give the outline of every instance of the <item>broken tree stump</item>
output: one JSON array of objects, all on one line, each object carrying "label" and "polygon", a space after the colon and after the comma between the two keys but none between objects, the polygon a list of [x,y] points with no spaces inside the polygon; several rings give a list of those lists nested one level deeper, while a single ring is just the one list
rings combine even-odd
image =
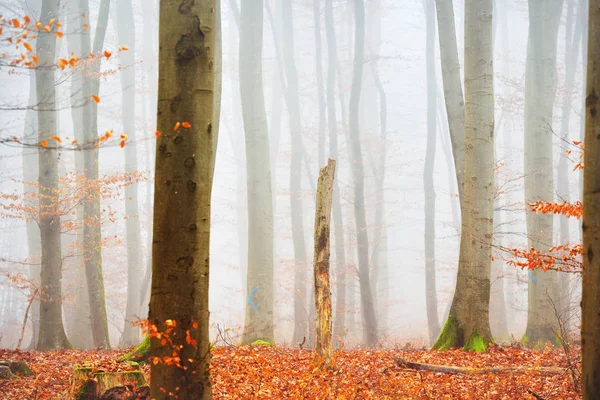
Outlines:
[{"label": "broken tree stump", "polygon": [[316,332],[315,349],[318,356],[322,358],[322,365],[326,367],[330,366],[332,351],[331,341],[332,331],[332,312],[330,278],[329,270],[330,264],[330,223],[333,193],[333,188],[336,160],[329,159],[327,165],[320,170],[317,189],[314,231],[314,276],[316,319]]},{"label": "broken tree stump", "polygon": [[72,381],[72,392],[76,400],[97,400],[106,392],[110,389],[121,386],[130,386],[134,388],[138,388],[147,385],[146,377],[142,371],[137,369],[132,371],[114,372],[94,371],[94,368],[90,366],[79,366],[75,365]]}]

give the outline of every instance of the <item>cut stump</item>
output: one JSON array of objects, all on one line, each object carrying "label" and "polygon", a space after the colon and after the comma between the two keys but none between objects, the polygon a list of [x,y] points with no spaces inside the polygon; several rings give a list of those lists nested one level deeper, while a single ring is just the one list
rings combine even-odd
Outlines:
[{"label": "cut stump", "polygon": [[76,366],[73,373],[73,377],[72,392],[76,400],[97,400],[101,398],[105,392],[116,387],[127,386],[132,387],[135,394],[135,388],[139,388],[147,385],[146,377],[142,371],[138,370],[119,372],[112,372],[94,371],[92,367],[86,366]]}]

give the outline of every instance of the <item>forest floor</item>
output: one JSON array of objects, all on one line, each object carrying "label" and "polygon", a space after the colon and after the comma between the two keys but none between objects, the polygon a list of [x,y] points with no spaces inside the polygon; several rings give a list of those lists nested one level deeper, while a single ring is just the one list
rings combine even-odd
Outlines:
[{"label": "forest floor", "polygon": [[[581,395],[573,388],[573,379],[564,352],[560,349],[531,350],[516,348],[492,348],[481,354],[459,350],[439,351],[413,350],[344,350],[336,352],[333,371],[322,371],[313,363],[314,353],[305,350],[265,346],[247,347],[218,347],[213,350],[211,366],[213,399],[222,399],[536,399],[530,392],[534,392],[538,399],[581,399]],[[116,369],[117,359],[126,350],[100,351],[81,351],[71,350],[44,352],[26,352],[0,349],[0,360],[21,360],[27,362],[36,375],[15,380],[0,380],[0,399],[69,399],[73,364],[91,362],[108,370]],[[430,364],[479,368],[494,366],[511,367],[531,367],[531,371],[514,373],[461,374],[437,373],[401,368],[394,364],[396,356],[411,361]],[[546,375],[535,371],[535,367],[565,367],[564,373]],[[149,366],[142,366],[145,373],[149,371]]]}]

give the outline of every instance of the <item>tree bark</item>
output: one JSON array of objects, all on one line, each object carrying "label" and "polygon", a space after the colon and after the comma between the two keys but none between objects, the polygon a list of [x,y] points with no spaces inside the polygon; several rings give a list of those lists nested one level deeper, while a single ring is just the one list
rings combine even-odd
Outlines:
[{"label": "tree bark", "polygon": [[595,254],[600,254],[600,123],[598,113],[598,98],[600,91],[600,1],[590,0],[589,5],[587,76],[585,122],[585,160],[584,179],[583,248],[583,286],[582,309],[582,376],[583,398],[587,400],[600,398],[600,312],[600,258]]},{"label": "tree bark", "polygon": [[[62,311],[62,257],[58,189],[58,151],[50,136],[57,135],[56,102],[56,92],[53,66],[56,53],[55,24],[49,32],[40,30],[36,42],[36,53],[39,58],[39,65],[44,67],[36,68],[36,93],[38,104],[38,139],[40,143],[44,140],[50,144],[38,150],[39,202],[39,222],[41,239],[40,316],[39,339],[36,347],[40,350],[71,348],[64,329]],[[40,20],[46,24],[52,19],[58,19],[59,0],[42,1]]]},{"label": "tree bark", "polygon": [[366,221],[364,191],[364,168],[360,138],[359,117],[359,110],[363,73],[365,30],[365,13],[363,0],[354,0],[355,10],[355,46],[353,78],[349,106],[350,153],[352,158],[352,168],[354,180],[354,209],[357,234],[359,277],[363,326],[363,341],[368,346],[374,346],[378,340],[377,322],[373,302],[373,297],[370,280],[368,231]]},{"label": "tree bark", "polygon": [[492,0],[466,0],[465,7],[465,90],[466,95],[464,135],[465,143],[465,179],[459,264],[455,293],[448,317],[443,329],[434,346],[437,350],[459,347],[469,350],[484,351],[492,339],[489,324],[490,276],[494,194],[494,108],[493,83],[492,20]]},{"label": "tree bark", "polygon": [[[557,38],[563,2],[562,0],[552,0],[541,2],[529,0],[529,31],[526,70],[525,101],[525,151],[524,155],[525,169],[524,187],[526,204],[532,203],[538,200],[554,201],[552,131],[553,107],[556,90],[556,74]],[[553,304],[558,306],[557,299],[557,273],[553,271],[533,270],[528,281],[528,315],[527,326],[523,341],[531,346],[540,341],[554,341],[559,331]],[[527,222],[528,248],[546,251],[553,246],[553,215],[536,213],[527,207]]]},{"label": "tree bark", "polygon": [[314,240],[314,277],[316,320],[315,350],[321,359],[322,365],[329,366],[332,354],[332,312],[329,257],[330,259],[330,224],[336,160],[329,159],[328,164],[320,170],[317,189],[315,217]]},{"label": "tree bark", "polygon": [[263,0],[244,0],[241,5],[240,26],[240,54],[239,58],[240,88],[245,135],[246,150],[248,214],[248,261],[246,315],[242,343],[246,344],[259,340],[274,342],[273,320],[273,211],[270,163],[264,161],[269,159],[269,144],[263,88],[262,73],[263,11]]},{"label": "tree bark", "polygon": [[[151,397],[158,399],[171,398],[170,392],[180,399],[211,399],[211,391],[208,366],[210,358],[209,325],[209,268],[211,192],[212,187],[214,138],[217,134],[213,124],[215,100],[215,39],[216,1],[206,0],[194,3],[169,0],[160,2],[159,41],[159,77],[157,129],[163,134],[158,138],[156,157],[152,283],[149,316],[150,321],[163,333],[169,325],[174,328],[171,337],[180,356],[181,368],[160,362],[151,366]],[[172,356],[174,348],[168,345],[162,345],[160,339],[151,338],[151,356],[161,359]],[[187,334],[195,343],[186,341]]]}]

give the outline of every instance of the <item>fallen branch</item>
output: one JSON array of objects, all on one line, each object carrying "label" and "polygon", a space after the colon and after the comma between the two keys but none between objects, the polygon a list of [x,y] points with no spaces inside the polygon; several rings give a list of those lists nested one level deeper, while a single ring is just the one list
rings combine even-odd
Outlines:
[{"label": "fallen branch", "polygon": [[409,361],[400,357],[396,357],[395,362],[398,367],[403,368],[440,373],[448,373],[472,375],[493,373],[498,374],[502,374],[523,373],[530,372],[548,375],[564,374],[565,368],[555,367],[496,367],[478,368],[464,367],[448,366],[428,364]]}]

